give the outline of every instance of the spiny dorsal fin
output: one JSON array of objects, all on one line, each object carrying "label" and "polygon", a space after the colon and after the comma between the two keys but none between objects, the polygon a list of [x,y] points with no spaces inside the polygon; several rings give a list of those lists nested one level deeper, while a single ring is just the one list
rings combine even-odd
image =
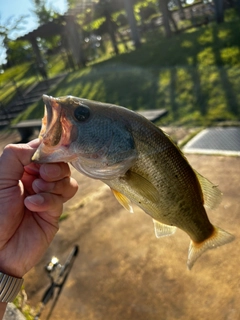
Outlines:
[{"label": "spiny dorsal fin", "polygon": [[172,235],[176,230],[176,227],[174,226],[170,226],[159,222],[154,219],[153,219],[155,234],[157,238],[161,238],[160,237]]},{"label": "spiny dorsal fin", "polygon": [[133,209],[131,203],[131,201],[125,196],[121,193],[111,188],[112,191],[114,195],[120,204],[127,210],[131,213],[133,213]]},{"label": "spiny dorsal fin", "polygon": [[207,179],[200,174],[195,170],[194,170],[197,177],[201,186],[203,194],[204,204],[207,208],[212,209],[216,208],[220,203],[222,199],[222,193],[218,188],[217,186],[212,183]]},{"label": "spiny dorsal fin", "polygon": [[130,170],[129,170],[126,175],[127,180],[128,184],[142,196],[155,203],[158,202],[159,197],[159,193],[152,183],[142,176]]}]

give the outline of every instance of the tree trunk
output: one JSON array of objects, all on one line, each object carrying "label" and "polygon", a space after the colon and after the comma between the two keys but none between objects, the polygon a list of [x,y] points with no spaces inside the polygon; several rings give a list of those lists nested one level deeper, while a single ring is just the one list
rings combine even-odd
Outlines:
[{"label": "tree trunk", "polygon": [[176,23],[173,17],[172,18],[172,13],[169,9],[168,11],[168,18],[169,22],[171,22],[173,26],[175,31],[177,32],[178,30],[177,24]]},{"label": "tree trunk", "polygon": [[137,26],[136,21],[134,14],[132,0],[124,0],[125,10],[126,10],[129,23],[131,31],[132,39],[136,48],[139,47],[140,47],[141,43],[139,34]]},{"label": "tree trunk", "polygon": [[107,27],[108,32],[113,46],[115,54],[118,55],[119,53],[119,49],[118,49],[116,37],[115,32],[115,26],[113,22],[112,21],[110,13],[107,11],[106,10],[105,15],[106,19]]},{"label": "tree trunk", "polygon": [[224,22],[224,7],[223,0],[214,0],[215,7],[215,11],[216,21],[217,23],[221,23]]},{"label": "tree trunk", "polygon": [[38,46],[36,38],[35,37],[30,40],[36,57],[37,67],[38,71],[44,79],[47,79],[48,77],[46,69],[45,64],[42,58],[39,47]]},{"label": "tree trunk", "polygon": [[168,7],[168,3],[167,0],[159,0],[159,6],[162,13],[163,24],[165,31],[166,38],[167,37],[171,37],[172,33],[170,26],[169,17]]},{"label": "tree trunk", "polygon": [[181,0],[177,0],[177,2],[179,9],[179,13],[180,19],[185,19],[185,14],[184,9],[183,9]]}]

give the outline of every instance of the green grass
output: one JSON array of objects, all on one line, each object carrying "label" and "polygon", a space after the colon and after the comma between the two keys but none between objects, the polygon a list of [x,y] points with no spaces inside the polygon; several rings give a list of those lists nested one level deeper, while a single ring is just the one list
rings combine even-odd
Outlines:
[{"label": "green grass", "polygon": [[36,81],[36,75],[34,78],[34,76],[30,71],[29,73],[30,67],[29,63],[23,63],[22,65],[16,66],[10,68],[0,75],[0,101],[5,105],[9,103],[14,97],[16,94],[16,87],[20,90],[24,90],[30,85]]},{"label": "green grass", "polygon": [[21,289],[21,290],[17,296],[14,300],[14,303],[17,308],[18,309],[19,309],[24,316],[26,320],[33,320],[34,318],[34,314],[38,313],[36,312],[38,311],[34,309],[36,308],[31,307],[27,300],[27,296],[25,291],[23,286]]},{"label": "green grass", "polygon": [[[7,69],[4,73],[0,74],[0,102],[5,106],[17,96],[17,89],[20,92],[24,92],[28,87],[42,80],[42,77],[38,74],[34,63],[27,62],[20,64]],[[64,54],[59,54],[50,57],[47,66],[47,71],[50,77],[54,76],[65,71],[66,58]]]},{"label": "green grass", "polygon": [[[86,98],[118,104],[134,110],[166,108],[170,114],[161,121],[165,124],[186,125],[210,125],[220,121],[233,121],[240,120],[240,19],[230,20],[218,26],[214,23],[198,29],[191,29],[187,32],[175,36],[169,39],[162,37],[161,33],[153,32],[146,35],[146,41],[140,49],[125,53],[76,72],[70,73],[62,83],[48,94],[55,96],[73,95]],[[43,105],[41,101],[31,107],[17,119],[40,118],[43,112]]]}]

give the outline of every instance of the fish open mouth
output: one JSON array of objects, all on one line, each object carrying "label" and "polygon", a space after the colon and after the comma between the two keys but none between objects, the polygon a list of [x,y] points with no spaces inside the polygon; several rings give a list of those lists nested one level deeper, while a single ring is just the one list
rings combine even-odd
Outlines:
[{"label": "fish open mouth", "polygon": [[[31,159],[36,162],[51,162],[64,161],[63,158],[64,154],[66,158],[67,152],[67,147],[70,142],[70,137],[72,129],[72,125],[70,121],[66,119],[65,112],[58,98],[54,98],[50,96],[43,95],[43,100],[45,105],[44,110],[44,115],[42,119],[42,126],[39,134],[39,138],[41,142],[39,147]],[[62,160],[58,159],[60,154]]]},{"label": "fish open mouth", "polygon": [[48,146],[56,146],[59,142],[61,138],[62,133],[61,122],[61,108],[60,106],[55,99],[46,95],[43,95],[43,100],[45,104],[44,111],[44,115],[42,121],[42,127],[39,136],[40,140],[43,140],[45,145]]}]

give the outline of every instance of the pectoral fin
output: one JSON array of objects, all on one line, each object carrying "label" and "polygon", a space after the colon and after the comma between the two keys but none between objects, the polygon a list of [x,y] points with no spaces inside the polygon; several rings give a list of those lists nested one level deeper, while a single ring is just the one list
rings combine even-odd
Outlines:
[{"label": "pectoral fin", "polygon": [[129,170],[126,174],[126,177],[128,184],[142,196],[155,203],[158,201],[159,197],[159,193],[152,183],[142,176],[136,173]]},{"label": "pectoral fin", "polygon": [[125,196],[121,193],[111,188],[112,191],[115,197],[122,206],[131,213],[133,213],[133,209],[131,203],[131,201]]},{"label": "pectoral fin", "polygon": [[220,203],[222,199],[222,194],[218,187],[212,183],[207,179],[200,174],[195,170],[194,170],[202,189],[204,202],[205,207],[212,209],[216,208]]},{"label": "pectoral fin", "polygon": [[153,219],[155,234],[157,238],[159,238],[164,236],[168,236],[174,234],[176,230],[176,227],[174,226],[168,226],[170,225],[163,224]]}]

